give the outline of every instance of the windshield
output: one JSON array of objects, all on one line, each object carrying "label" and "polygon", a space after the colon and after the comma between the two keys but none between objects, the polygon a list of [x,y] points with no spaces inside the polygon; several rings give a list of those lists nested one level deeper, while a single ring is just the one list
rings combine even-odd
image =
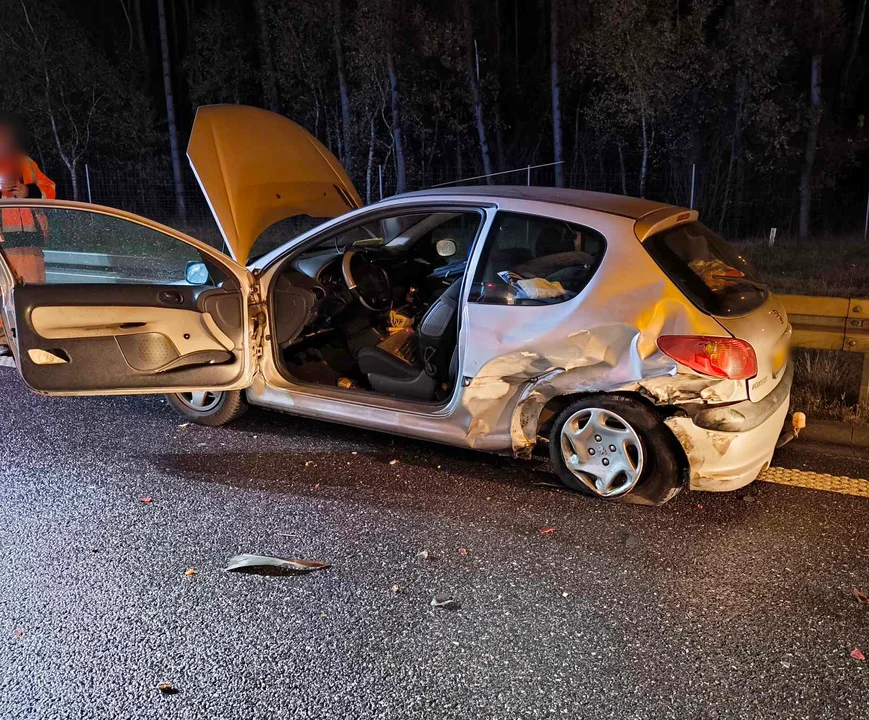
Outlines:
[{"label": "windshield", "polygon": [[768,289],[750,263],[733,247],[701,223],[692,222],[665,230],[649,238],[643,244],[656,262],[693,303],[706,312],[715,316],[738,316],[748,314],[762,305],[768,297]]}]

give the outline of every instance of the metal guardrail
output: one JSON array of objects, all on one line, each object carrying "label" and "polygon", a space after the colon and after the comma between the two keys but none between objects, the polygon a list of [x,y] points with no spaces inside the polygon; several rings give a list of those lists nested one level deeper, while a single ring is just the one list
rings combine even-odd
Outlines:
[{"label": "metal guardrail", "polygon": [[48,282],[58,283],[95,282],[114,282],[143,283],[154,282],[155,273],[176,271],[177,276],[178,261],[127,255],[46,250],[44,254]]},{"label": "metal guardrail", "polygon": [[840,298],[817,296],[777,295],[784,305],[793,328],[792,342],[796,347],[863,353],[863,360],[858,399],[860,409],[869,409],[869,298]]}]

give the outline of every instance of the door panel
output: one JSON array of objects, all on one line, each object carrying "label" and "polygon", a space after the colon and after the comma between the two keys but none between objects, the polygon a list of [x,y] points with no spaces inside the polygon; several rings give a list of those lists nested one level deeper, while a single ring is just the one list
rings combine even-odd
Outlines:
[{"label": "door panel", "polygon": [[[29,386],[46,392],[149,389],[180,385],[219,387],[238,382],[243,373],[242,348],[237,346],[241,328],[235,328],[236,341],[220,327],[215,316],[205,309],[216,301],[213,293],[197,299],[196,288],[173,286],[116,285],[65,285],[55,286],[27,286],[16,288],[14,296],[18,346],[28,351],[19,357],[19,370]],[[167,306],[160,296],[170,291],[182,297],[182,303]],[[240,292],[220,291],[224,299],[240,304]],[[66,362],[58,362],[51,357],[69,358]],[[234,330],[222,320],[227,330]]]},{"label": "door panel", "polygon": [[[3,235],[0,227],[0,288],[4,296],[4,320],[21,376],[32,389],[48,394],[125,394],[239,389],[249,385],[255,368],[251,346],[248,305],[252,280],[249,272],[212,248],[178,232],[124,212],[86,204],[57,201],[4,201],[4,207],[17,207],[33,216],[35,232]],[[186,278],[191,262],[201,267],[196,278],[207,284],[191,285]],[[15,259],[24,254],[39,261],[26,266]]]}]

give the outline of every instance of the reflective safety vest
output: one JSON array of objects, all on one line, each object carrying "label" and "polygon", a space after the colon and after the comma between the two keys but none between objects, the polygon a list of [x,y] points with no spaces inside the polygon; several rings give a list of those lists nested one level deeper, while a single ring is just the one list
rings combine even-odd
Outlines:
[{"label": "reflective safety vest", "polygon": [[[44,237],[47,231],[47,221],[43,213],[29,209],[3,208],[4,203],[0,201],[0,241],[3,233],[22,232],[41,232]],[[56,198],[55,183],[42,173],[37,164],[31,158],[24,156],[21,163],[20,174],[21,181],[27,185],[34,185],[38,187],[42,198],[51,199]],[[1,194],[5,198],[12,198],[6,191]]]}]

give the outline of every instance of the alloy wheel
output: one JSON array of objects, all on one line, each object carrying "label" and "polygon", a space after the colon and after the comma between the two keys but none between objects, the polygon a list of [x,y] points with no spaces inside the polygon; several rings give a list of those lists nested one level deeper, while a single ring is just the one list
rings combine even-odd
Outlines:
[{"label": "alloy wheel", "polygon": [[208,412],[214,410],[219,404],[223,396],[222,392],[205,391],[203,392],[179,393],[176,395],[182,403],[197,412]]}]

